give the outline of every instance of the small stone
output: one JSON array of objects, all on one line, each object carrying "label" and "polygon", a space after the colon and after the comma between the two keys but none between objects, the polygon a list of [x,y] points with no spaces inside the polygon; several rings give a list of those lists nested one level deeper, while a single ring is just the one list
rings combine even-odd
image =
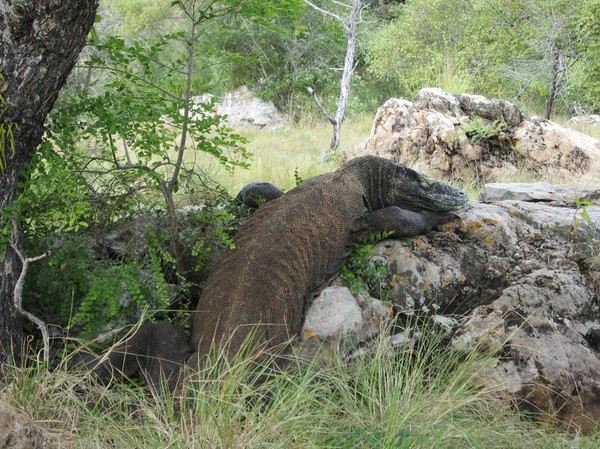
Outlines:
[{"label": "small stone", "polygon": [[307,312],[302,332],[303,336],[309,335],[309,338],[316,338],[320,339],[337,338],[350,334],[356,334],[361,330],[363,318],[361,309],[351,292],[347,287],[335,286],[324,289],[321,293],[312,303]]}]

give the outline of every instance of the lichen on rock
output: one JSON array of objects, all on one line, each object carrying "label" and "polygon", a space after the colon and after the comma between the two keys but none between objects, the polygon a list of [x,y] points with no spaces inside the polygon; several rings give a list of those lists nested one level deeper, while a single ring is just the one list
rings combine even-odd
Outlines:
[{"label": "lichen on rock", "polygon": [[565,427],[590,431],[600,418],[600,313],[598,291],[594,282],[600,271],[600,206],[592,205],[585,207],[590,220],[573,220],[582,210],[565,199],[565,191],[553,198],[536,201],[542,193],[530,191],[531,201],[508,200],[489,203],[472,202],[467,209],[459,213],[460,221],[444,225],[428,235],[414,238],[410,241],[386,240],[375,245],[373,255],[385,257],[394,283],[388,297],[403,314],[417,313],[422,317],[446,316],[456,320],[451,335],[451,347],[460,351],[491,351],[496,353],[494,364],[481,373],[481,385],[497,385],[499,396],[526,409],[551,414]]}]

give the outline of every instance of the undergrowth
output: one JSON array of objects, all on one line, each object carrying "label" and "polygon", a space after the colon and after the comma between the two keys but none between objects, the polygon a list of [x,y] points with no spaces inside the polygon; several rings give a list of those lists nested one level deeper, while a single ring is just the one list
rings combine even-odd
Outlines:
[{"label": "undergrowth", "polygon": [[390,275],[386,261],[382,258],[377,258],[371,257],[372,253],[372,244],[390,236],[394,233],[385,231],[374,234],[364,242],[353,244],[354,248],[341,270],[339,277],[342,284],[350,289],[353,294],[361,294],[368,297],[373,296],[385,301],[387,298],[387,292],[390,288],[389,281]]},{"label": "undergrowth", "polygon": [[349,362],[329,353],[325,367],[315,362],[292,363],[281,373],[261,376],[262,382],[253,382],[257,374],[265,374],[270,361],[249,356],[231,361],[211,364],[188,377],[182,400],[175,400],[169,393],[161,392],[152,395],[140,387],[117,382],[109,389],[96,385],[89,373],[76,374],[69,366],[67,359],[51,372],[38,365],[22,368],[8,367],[4,369],[4,383],[0,386],[3,400],[47,430],[57,447],[74,448],[213,448],[463,448],[596,448],[598,442],[592,437],[562,434],[525,419],[496,401],[496,387],[490,384],[477,386],[480,373],[492,360],[490,355],[455,353],[447,348],[443,332],[413,332],[423,337],[404,347],[394,348],[386,331],[370,345],[368,353]]}]

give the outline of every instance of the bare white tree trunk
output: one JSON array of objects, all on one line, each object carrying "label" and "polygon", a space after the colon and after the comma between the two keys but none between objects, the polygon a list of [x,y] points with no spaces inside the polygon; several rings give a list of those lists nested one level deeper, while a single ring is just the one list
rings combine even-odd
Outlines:
[{"label": "bare white tree trunk", "polygon": [[337,14],[319,7],[308,0],[304,0],[309,6],[325,15],[329,16],[340,22],[346,31],[347,35],[347,44],[340,88],[340,95],[338,99],[337,110],[335,116],[330,115],[320,102],[313,89],[309,89],[309,93],[313,96],[318,106],[333,126],[333,133],[331,142],[329,147],[330,151],[336,151],[340,143],[340,133],[350,92],[351,80],[354,70],[357,27],[361,20],[361,13],[364,6],[361,0],[351,0],[351,4],[347,4],[335,1],[334,3],[350,9],[350,13],[347,17],[343,17]]}]

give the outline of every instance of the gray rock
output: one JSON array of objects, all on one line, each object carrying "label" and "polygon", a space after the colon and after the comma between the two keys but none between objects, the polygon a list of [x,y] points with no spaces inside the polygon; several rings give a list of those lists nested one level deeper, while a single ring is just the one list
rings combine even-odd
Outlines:
[{"label": "gray rock", "polygon": [[422,89],[412,101],[391,98],[377,111],[371,134],[367,141],[342,156],[346,159],[368,154],[387,157],[410,165],[417,170],[437,177],[460,179],[478,184],[500,181],[508,178],[523,170],[532,176],[541,176],[558,180],[600,173],[600,140],[537,117],[526,118],[515,105],[506,101],[486,98],[479,95],[464,94],[455,97],[439,89]]},{"label": "gray rock", "polygon": [[362,327],[362,311],[355,298],[347,287],[333,286],[325,289],[316,297],[307,311],[305,320],[302,331],[302,335],[306,339],[318,338],[316,339],[338,338],[350,334],[354,335],[358,334]]},{"label": "gray rock", "polygon": [[415,104],[424,109],[431,109],[442,113],[455,112],[459,111],[460,104],[459,100],[452,95],[445,92],[441,89],[437,88],[424,88],[419,91],[414,99]]},{"label": "gray rock", "polygon": [[509,102],[502,100],[492,100],[480,95],[460,94],[458,99],[463,110],[470,116],[478,116],[493,121],[498,120],[503,122],[512,127],[519,125],[523,121],[524,117],[520,110],[516,106]]},{"label": "gray rock", "polygon": [[546,183],[491,183],[485,185],[480,194],[480,201],[488,203],[500,201],[551,202],[555,204],[574,205],[576,200],[587,200],[594,204],[600,205],[600,185],[586,184],[581,186],[573,185],[554,185]]},{"label": "gray rock", "polygon": [[[490,368],[481,373],[481,384],[497,385],[499,396],[528,410],[552,412],[561,425],[589,430],[600,418],[600,310],[598,306],[600,291],[600,267],[598,256],[600,248],[600,207],[593,205],[586,208],[592,223],[573,221],[579,212],[575,207],[555,206],[551,203],[508,200],[490,204],[472,202],[469,208],[459,213],[460,219],[426,236],[415,237],[410,241],[386,240],[375,245],[373,255],[386,258],[392,279],[389,298],[406,315],[417,313],[452,329],[452,348],[462,351],[483,351],[499,355]],[[409,338],[404,334],[402,345]]]},{"label": "gray rock", "polygon": [[344,337],[349,338],[356,342],[366,341],[379,333],[382,327],[391,317],[390,307],[385,305],[382,301],[374,298],[366,298],[361,295],[353,295],[347,287],[337,286],[332,286],[323,290],[314,300],[308,309],[302,331],[303,340],[339,340]]},{"label": "gray rock", "polygon": [[364,341],[369,339],[378,334],[381,330],[383,325],[389,322],[392,316],[391,307],[378,299],[374,298],[366,298],[359,294],[356,297],[357,302],[361,309],[362,315],[362,322],[361,331],[359,335],[359,340]]},{"label": "gray rock", "polygon": [[510,200],[535,202],[540,201],[546,201],[548,202],[563,198],[569,194],[570,192],[563,188],[546,183],[491,183],[485,185],[480,194],[480,201],[485,202],[492,202]]},{"label": "gray rock", "polygon": [[575,116],[571,118],[568,122],[570,124],[582,124],[591,126],[596,128],[600,127],[600,115],[593,114],[591,115],[585,115]]},{"label": "gray rock", "polygon": [[[225,123],[228,126],[234,128],[249,128],[265,130],[272,130],[283,126],[287,123],[287,119],[286,115],[276,109],[272,102],[265,101],[259,98],[255,95],[245,86],[241,86],[236,89],[221,96],[220,100],[215,104],[214,109],[217,114],[226,116]],[[193,98],[196,103],[207,103],[215,97],[211,94],[204,94]],[[198,114],[197,118],[200,119],[203,114]]]}]

